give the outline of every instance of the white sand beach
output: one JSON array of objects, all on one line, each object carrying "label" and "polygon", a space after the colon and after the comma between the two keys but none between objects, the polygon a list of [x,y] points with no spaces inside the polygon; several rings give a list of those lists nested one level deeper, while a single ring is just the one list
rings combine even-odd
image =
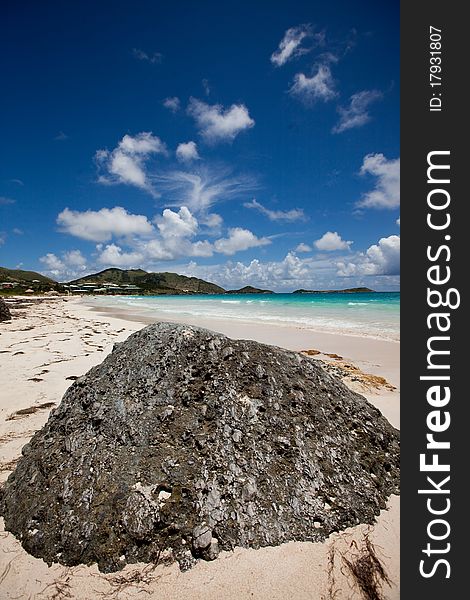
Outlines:
[{"label": "white sand beach", "polygon": [[[332,536],[323,543],[291,543],[255,550],[237,549],[233,552],[224,552],[213,562],[200,561],[191,571],[181,573],[178,566],[128,565],[120,572],[103,576],[95,566],[64,567],[58,564],[51,567],[26,553],[12,534],[5,532],[0,518],[0,598],[77,598],[81,599],[154,597],[160,600],[208,600],[233,599],[308,600],[364,598],[347,565],[347,561],[353,562],[370,539],[391,583],[383,586],[383,596],[389,600],[399,599],[399,498],[393,495],[374,526],[362,525]],[[90,308],[82,298],[22,298],[18,304],[11,304],[13,320],[0,324],[0,484],[5,481],[21,454],[21,449],[36,431],[44,425],[52,408],[56,406],[71,383],[105,358],[115,343],[123,340],[150,321],[123,311]],[[251,339],[297,351],[317,350],[315,357],[335,364],[357,367],[363,373],[385,378],[390,385],[377,383],[379,379],[358,376],[352,378],[350,384],[380,410],[395,427],[399,428],[399,343],[362,337],[321,333],[300,329],[267,325],[247,325],[219,320],[194,319],[185,322],[215,330],[235,338]]]}]

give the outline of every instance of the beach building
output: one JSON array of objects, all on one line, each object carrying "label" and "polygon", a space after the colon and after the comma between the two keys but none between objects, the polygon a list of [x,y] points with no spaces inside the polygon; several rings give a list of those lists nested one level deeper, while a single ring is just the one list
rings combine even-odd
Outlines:
[{"label": "beach building", "polygon": [[91,294],[106,294],[110,295],[119,294],[133,294],[138,293],[141,289],[140,287],[132,284],[126,284],[120,285],[110,282],[87,282],[80,285],[73,284],[68,284],[64,283],[60,284],[68,293]]}]

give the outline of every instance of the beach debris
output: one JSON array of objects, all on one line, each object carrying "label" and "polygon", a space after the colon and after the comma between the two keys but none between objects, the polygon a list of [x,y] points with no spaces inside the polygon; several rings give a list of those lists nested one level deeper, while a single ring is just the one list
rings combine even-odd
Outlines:
[{"label": "beach debris", "polygon": [[365,535],[361,546],[357,548],[355,554],[351,557],[343,555],[342,560],[350,572],[356,585],[359,589],[362,595],[365,600],[385,600],[383,589],[384,584],[391,587],[392,583],[386,571],[382,562],[378,556],[375,548],[368,535]]},{"label": "beach debris", "polygon": [[306,349],[308,350],[303,350],[300,352],[309,356],[315,356],[323,353],[319,350],[313,349]]},{"label": "beach debris", "polygon": [[11,320],[11,315],[10,310],[8,305],[3,298],[0,298],[0,322]]},{"label": "beach debris", "polygon": [[389,391],[395,391],[397,388],[382,376],[366,373],[358,367],[347,361],[341,361],[334,363],[324,361],[323,366],[330,374],[341,378],[343,382],[349,387],[360,393],[369,391],[385,389]]},{"label": "beach debris", "polygon": [[26,417],[39,411],[54,407],[56,403],[52,402],[48,402],[33,406],[23,409],[19,410],[6,417],[5,421],[17,420]]},{"label": "beach debris", "polygon": [[7,530],[13,533],[29,553],[46,561],[72,565],[97,563],[102,572],[118,571],[128,563],[177,561],[183,571],[200,559],[214,560],[220,551],[278,545],[288,541],[322,541],[333,532],[362,523],[373,523],[391,494],[399,491],[399,434],[374,406],[325,371],[319,362],[296,353],[252,341],[234,340],[202,328],[158,322],[133,334],[124,342],[116,345],[107,359],[71,384],[58,407],[52,411],[47,423],[22,450],[22,456],[2,489],[0,508]]},{"label": "beach debris", "polygon": [[333,362],[319,358],[317,359],[322,365],[331,375],[339,377],[349,388],[359,393],[364,392],[369,392],[375,390],[387,389],[389,391],[395,391],[397,388],[383,377],[365,372],[351,362],[347,361],[342,357],[333,353],[326,353],[313,349],[299,351],[304,355],[309,356],[323,355],[335,360]]}]

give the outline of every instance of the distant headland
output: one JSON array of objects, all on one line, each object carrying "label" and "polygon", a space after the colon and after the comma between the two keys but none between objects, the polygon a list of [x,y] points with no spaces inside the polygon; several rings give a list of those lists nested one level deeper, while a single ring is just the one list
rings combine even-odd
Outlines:
[{"label": "distant headland", "polygon": [[321,294],[344,293],[375,293],[375,291],[369,288],[365,287],[357,287],[355,288],[349,288],[338,290],[313,290],[299,289],[292,292],[294,294]]},{"label": "distant headland", "polygon": [[[147,272],[141,269],[127,269],[111,268],[67,282],[59,282],[33,271],[27,271],[0,267],[0,293],[9,294],[56,293],[80,294],[127,295],[172,295],[217,294],[276,294],[271,290],[263,289],[248,285],[238,289],[227,290],[218,285],[199,278],[186,276],[168,272]],[[366,287],[359,287],[339,290],[312,290],[300,289],[296,290],[291,294],[371,293],[375,291]]]}]

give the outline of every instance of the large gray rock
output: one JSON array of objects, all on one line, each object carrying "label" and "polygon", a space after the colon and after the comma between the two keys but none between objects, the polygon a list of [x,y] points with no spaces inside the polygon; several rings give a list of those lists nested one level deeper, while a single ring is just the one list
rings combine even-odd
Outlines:
[{"label": "large gray rock", "polygon": [[6,321],[11,319],[11,314],[8,306],[2,297],[1,299],[0,297],[0,322]]},{"label": "large gray rock", "polygon": [[118,570],[127,563],[156,561],[163,551],[188,569],[197,557],[213,560],[220,550],[281,544],[290,540],[319,541],[335,531],[363,522],[372,523],[390,494],[399,492],[399,434],[366,400],[326,373],[315,361],[299,354],[250,341],[236,341],[206,330],[188,326],[160,323],[144,328],[116,346],[111,355],[71,386],[47,423],[23,449],[23,455],[5,485],[1,505],[7,529],[15,534],[28,552],[49,562],[57,561],[67,565],[96,562],[102,571]]}]

